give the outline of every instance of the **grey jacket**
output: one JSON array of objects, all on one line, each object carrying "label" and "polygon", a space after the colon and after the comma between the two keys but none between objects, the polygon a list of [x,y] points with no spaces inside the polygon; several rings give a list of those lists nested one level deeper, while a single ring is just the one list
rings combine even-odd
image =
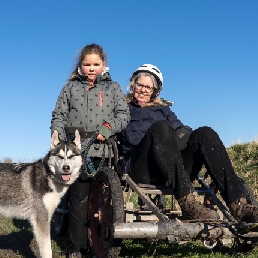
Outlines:
[{"label": "grey jacket", "polygon": [[[51,127],[51,131],[57,130],[59,134],[60,139],[66,140],[65,127],[84,127],[86,132],[95,132],[106,122],[110,124],[111,128],[111,136],[119,132],[126,127],[130,120],[129,110],[123,93],[119,84],[112,81],[108,72],[103,75],[98,75],[94,83],[94,87],[89,88],[90,85],[85,76],[77,76],[76,80],[67,83],[62,89],[57,101],[56,106],[52,114]],[[88,156],[95,157],[102,157],[103,149],[104,144],[98,141],[90,148]]]}]

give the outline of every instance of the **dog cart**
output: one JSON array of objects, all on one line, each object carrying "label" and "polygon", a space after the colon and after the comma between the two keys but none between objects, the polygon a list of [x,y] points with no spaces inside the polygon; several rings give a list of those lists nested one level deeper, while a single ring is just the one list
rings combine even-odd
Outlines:
[{"label": "dog cart", "polygon": [[[115,155],[115,166],[103,167],[88,176],[92,177],[92,185],[89,202],[89,232],[88,236],[93,257],[103,258],[106,257],[118,257],[121,249],[121,243],[123,239],[141,238],[150,239],[162,239],[174,244],[181,244],[186,243],[191,240],[202,240],[205,247],[209,249],[215,248],[223,252],[232,253],[241,251],[246,247],[252,247],[258,240],[258,229],[257,224],[252,224],[236,221],[227,208],[220,200],[217,196],[213,188],[201,177],[197,177],[198,186],[195,187],[199,195],[204,195],[204,202],[212,208],[217,210],[220,216],[220,220],[186,220],[179,211],[174,208],[173,194],[169,187],[151,185],[135,184],[128,174],[123,173],[123,166],[117,165],[121,159]],[[58,234],[64,234],[67,228],[68,215],[67,210],[57,209],[55,213],[55,229]],[[249,193],[248,202],[251,204],[258,205],[251,190],[245,182],[245,186]],[[136,196],[137,203],[130,201],[132,195]],[[171,200],[170,207],[166,204],[167,200]]]}]

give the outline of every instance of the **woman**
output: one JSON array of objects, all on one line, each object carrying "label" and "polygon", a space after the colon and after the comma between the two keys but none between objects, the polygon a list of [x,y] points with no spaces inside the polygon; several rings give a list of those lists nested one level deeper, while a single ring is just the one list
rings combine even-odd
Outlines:
[{"label": "woman", "polygon": [[193,131],[181,122],[165,102],[157,98],[162,88],[163,82],[162,74],[158,68],[150,64],[144,64],[137,69],[132,75],[130,79],[130,92],[127,96],[127,100],[131,116],[131,120],[126,129],[122,131],[121,143],[122,143],[126,166],[127,171],[136,183],[155,184],[169,184],[171,187],[183,213],[191,219],[219,219],[218,213],[207,208],[195,199],[194,190],[191,182],[195,179],[203,164],[204,165],[215,183],[234,217],[239,221],[254,222],[258,222],[258,208],[247,203],[246,199],[247,193],[245,189],[234,171],[225,148],[219,137],[215,131],[209,127],[201,127]]}]

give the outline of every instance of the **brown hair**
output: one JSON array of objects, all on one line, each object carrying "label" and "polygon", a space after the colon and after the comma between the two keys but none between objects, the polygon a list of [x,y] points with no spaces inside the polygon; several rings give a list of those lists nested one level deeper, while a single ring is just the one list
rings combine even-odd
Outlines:
[{"label": "brown hair", "polygon": [[[155,98],[154,100],[149,102],[142,105],[141,104],[141,108],[147,108],[157,106],[165,106],[167,105],[163,100],[159,98]],[[126,100],[128,104],[134,101],[134,99],[132,93],[127,93],[126,98]]]},{"label": "brown hair", "polygon": [[107,56],[102,47],[101,46],[94,43],[92,44],[86,45],[81,51],[80,55],[79,55],[75,69],[72,73],[69,80],[72,81],[76,78],[78,69],[81,65],[82,61],[84,60],[85,56],[91,54],[95,54],[99,55],[103,62],[106,62],[107,60]]}]

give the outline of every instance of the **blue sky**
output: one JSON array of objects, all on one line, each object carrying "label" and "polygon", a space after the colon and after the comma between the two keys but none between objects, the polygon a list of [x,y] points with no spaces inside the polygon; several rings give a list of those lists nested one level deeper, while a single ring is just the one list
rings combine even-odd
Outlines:
[{"label": "blue sky", "polygon": [[2,0],[0,4],[1,15],[0,20],[0,97],[1,122],[0,133],[0,158],[9,157],[16,161],[31,161],[42,157],[48,152],[50,144],[50,128],[51,114],[61,89],[66,82],[75,65],[77,57],[82,47],[90,43],[96,43],[103,46],[108,56],[108,64],[113,80],[119,82],[125,93],[131,73],[143,63],[152,63],[160,68],[165,79],[161,96],[175,102],[172,109],[183,123],[195,129],[206,124],[217,131],[225,145],[229,146],[234,143],[252,141],[258,134],[258,98],[258,0],[241,1],[235,0],[166,0],[156,1],[152,0],[108,1],[66,1],[34,1],[30,0],[14,1]]}]

